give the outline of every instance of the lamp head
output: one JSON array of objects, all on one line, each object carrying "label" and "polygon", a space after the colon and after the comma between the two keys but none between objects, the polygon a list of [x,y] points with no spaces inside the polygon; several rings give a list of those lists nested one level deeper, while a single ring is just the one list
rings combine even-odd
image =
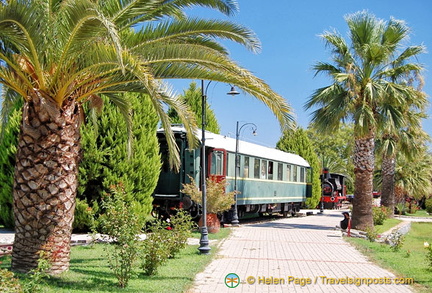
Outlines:
[{"label": "lamp head", "polygon": [[227,93],[227,95],[236,96],[234,95],[239,95],[240,93],[236,90],[234,86],[231,86],[231,90]]}]

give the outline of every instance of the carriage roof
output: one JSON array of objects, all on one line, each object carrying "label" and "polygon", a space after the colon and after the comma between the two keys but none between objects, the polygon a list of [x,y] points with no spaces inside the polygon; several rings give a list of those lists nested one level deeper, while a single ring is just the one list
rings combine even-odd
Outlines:
[{"label": "carriage roof", "polygon": [[[281,151],[274,148],[267,147],[260,145],[240,140],[239,141],[239,154],[247,155],[292,164],[301,166],[306,167],[310,166],[307,161],[300,156],[296,154]],[[212,133],[213,132],[206,131],[205,134],[206,142],[206,146],[223,149],[234,153],[236,150],[236,139],[230,137]],[[185,132],[185,128],[181,126],[173,126],[172,129],[175,132]],[[201,128],[195,131],[195,136],[199,139],[201,139]],[[163,132],[162,128],[159,132]]]}]

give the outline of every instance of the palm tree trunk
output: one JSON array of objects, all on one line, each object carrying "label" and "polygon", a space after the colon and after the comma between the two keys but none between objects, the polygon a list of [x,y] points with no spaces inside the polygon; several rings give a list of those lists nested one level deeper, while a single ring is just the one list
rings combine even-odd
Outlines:
[{"label": "palm tree trunk", "polygon": [[381,205],[386,207],[392,212],[388,214],[392,218],[394,213],[395,199],[395,191],[394,187],[395,175],[395,156],[385,156],[384,154],[382,165],[382,184],[381,201]]},{"label": "palm tree trunk", "polygon": [[374,160],[374,151],[375,143],[373,134],[371,134],[366,138],[356,138],[355,142],[354,161],[355,185],[355,189],[352,214],[352,227],[355,229],[364,230],[373,227],[372,204],[373,182]]},{"label": "palm tree trunk", "polygon": [[78,165],[80,146],[79,122],[81,118],[79,105],[72,99],[65,101],[61,109],[53,102],[44,98],[38,93],[24,104],[23,118],[17,151],[13,191],[15,222],[15,238],[12,257],[12,270],[19,272],[27,272],[36,267],[42,252],[51,264],[49,274],[57,274],[69,269],[70,251],[70,243],[77,185]]}]

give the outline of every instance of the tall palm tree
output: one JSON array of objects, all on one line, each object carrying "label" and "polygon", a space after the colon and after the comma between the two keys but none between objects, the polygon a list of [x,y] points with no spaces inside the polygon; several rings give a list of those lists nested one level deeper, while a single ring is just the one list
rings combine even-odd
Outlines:
[{"label": "tall palm tree", "polygon": [[[395,181],[398,153],[403,155],[406,158],[412,161],[423,151],[425,141],[431,140],[429,137],[424,131],[421,126],[421,120],[425,115],[421,113],[414,113],[412,110],[403,114],[409,126],[392,131],[384,129],[382,129],[380,134],[381,136],[377,141],[377,146],[378,154],[382,154],[381,167],[381,205],[387,207],[390,211],[394,211],[395,203]],[[393,212],[389,215],[392,216]]]},{"label": "tall palm tree", "polygon": [[[406,48],[400,52],[401,43],[409,36],[409,29],[402,21],[391,19],[387,22],[379,19],[366,11],[362,11],[349,15],[345,18],[349,28],[350,45],[338,32],[325,32],[322,36],[327,46],[331,48],[333,63],[319,62],[314,65],[315,74],[326,73],[334,82],[330,85],[316,90],[305,104],[306,109],[318,106],[319,108],[312,113],[312,121],[323,130],[331,131],[337,129],[341,121],[351,120],[355,123],[354,130],[354,153],[353,157],[355,182],[355,187],[352,217],[353,228],[365,229],[373,227],[372,210],[373,174],[375,162],[374,155],[375,142],[378,120],[383,111],[382,106],[387,98],[390,89],[397,93],[404,91],[403,87],[392,82],[389,78],[394,71],[399,69],[395,61],[405,56],[409,58],[413,54],[406,54],[413,48],[423,49],[419,46]],[[403,95],[396,94],[393,98],[399,98],[403,104]],[[401,66],[409,66],[408,63]]]},{"label": "tall palm tree", "polygon": [[217,40],[222,39],[232,40],[256,52],[261,46],[253,33],[246,28],[227,21],[192,19],[185,16],[184,9],[193,6],[204,6],[231,16],[237,9],[237,2],[232,0],[103,0],[39,0],[31,1],[9,0],[0,3],[0,82],[10,94],[4,97],[20,96],[24,99],[23,116],[17,152],[13,195],[16,233],[12,258],[12,270],[26,272],[37,266],[40,251],[50,255],[52,275],[68,269],[70,253],[70,240],[77,185],[77,174],[80,150],[80,139],[79,126],[82,119],[81,105],[86,102],[97,105],[101,95],[106,95],[120,108],[126,119],[130,120],[128,102],[116,94],[124,92],[139,92],[148,94],[168,134],[172,166],[178,165],[175,142],[170,131],[170,121],[164,110],[166,105],[175,109],[189,131],[191,141],[195,123],[187,108],[170,90],[164,80],[173,78],[206,79],[234,84],[263,102],[271,109],[284,129],[293,123],[290,106],[263,81],[231,60],[227,51]]},{"label": "tall palm tree", "polygon": [[423,79],[421,75],[423,67],[418,64],[406,63],[409,58],[414,57],[423,52],[423,47],[411,47],[410,50],[406,50],[401,58],[397,58],[392,64],[392,67],[398,70],[389,70],[389,78],[392,83],[400,87],[395,91],[393,87],[388,87],[388,98],[384,101],[379,119],[379,141],[377,149],[382,156],[381,168],[382,172],[381,199],[381,205],[388,207],[390,211],[394,211],[395,185],[395,170],[396,166],[397,152],[403,152],[407,158],[414,158],[428,136],[423,130],[421,125],[422,119],[427,118],[424,112],[428,102],[426,95],[422,90],[423,84]]}]

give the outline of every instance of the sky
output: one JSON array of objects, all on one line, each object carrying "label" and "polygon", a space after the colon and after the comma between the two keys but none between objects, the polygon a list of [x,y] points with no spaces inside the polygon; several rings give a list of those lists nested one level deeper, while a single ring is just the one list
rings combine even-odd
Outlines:
[{"label": "sky", "polygon": [[[324,76],[315,77],[311,66],[318,61],[331,62],[331,56],[319,35],[326,31],[331,31],[335,29],[348,39],[348,28],[343,16],[365,10],[386,21],[393,17],[400,20],[404,20],[411,30],[410,39],[403,45],[425,45],[429,53],[420,55],[417,61],[426,68],[423,74],[425,78],[424,90],[430,97],[432,90],[432,0],[414,0],[410,1],[400,0],[296,0],[238,0],[239,12],[235,15],[228,18],[214,10],[194,9],[187,13],[191,15],[198,15],[205,18],[227,19],[245,26],[253,30],[261,41],[262,51],[256,54],[237,44],[224,42],[233,59],[241,66],[246,68],[265,81],[276,92],[285,98],[293,109],[298,125],[304,128],[308,126],[312,110],[304,111],[304,104],[316,89],[330,84],[330,79]],[[207,96],[208,102],[215,113],[221,128],[221,134],[235,137],[237,120],[242,125],[246,123],[254,123],[257,127],[257,135],[252,137],[252,129],[247,125],[241,130],[240,139],[271,147],[274,147],[281,136],[279,123],[270,110],[255,98],[243,92],[233,97],[225,94],[231,89],[228,84],[213,82],[208,85]],[[173,84],[178,93],[182,93],[188,86],[191,80],[181,82],[175,81]],[[432,117],[423,123],[424,128],[432,137]],[[429,106],[427,114],[432,116],[432,111]]]}]

